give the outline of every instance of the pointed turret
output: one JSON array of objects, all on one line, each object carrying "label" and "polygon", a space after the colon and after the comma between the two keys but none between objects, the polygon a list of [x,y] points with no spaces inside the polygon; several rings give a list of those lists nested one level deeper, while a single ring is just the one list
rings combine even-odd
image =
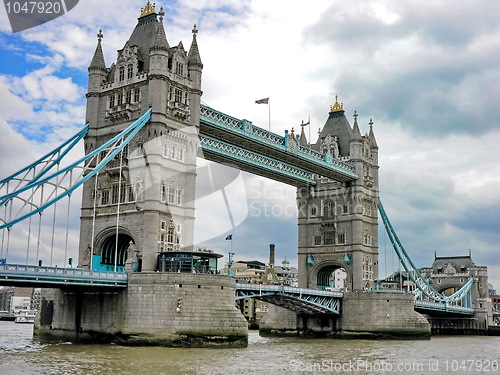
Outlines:
[{"label": "pointed turret", "polygon": [[338,96],[336,96],[336,100],[334,105],[330,106],[329,116],[323,128],[320,133],[317,141],[315,147],[316,150],[320,151],[322,142],[327,135],[336,136],[338,143],[340,156],[349,156],[349,144],[352,130],[350,125],[345,116],[345,112],[343,108],[343,104],[338,102]]},{"label": "pointed turret", "polygon": [[195,23],[192,31],[193,35],[193,38],[191,46],[188,55],[188,69],[192,69],[197,68],[202,69],[203,67],[203,63],[202,63],[197,43],[197,39],[196,38],[198,31]]},{"label": "pointed turret", "polygon": [[358,125],[357,120],[358,115],[356,111],[354,113],[354,122],[353,129],[351,134],[351,138],[350,142],[358,141],[362,141],[362,136]]},{"label": "pointed turret", "polygon": [[91,69],[98,69],[106,71],[106,67],[104,59],[103,51],[102,50],[101,41],[103,37],[102,30],[100,29],[98,34],[97,35],[98,39],[98,43],[92,60],[90,65],[89,66],[89,73]]},{"label": "pointed turret", "polygon": [[378,149],[378,146],[374,135],[373,128],[373,122],[371,118],[369,124],[370,125],[369,138],[370,143],[370,147],[373,148]]},{"label": "pointed turret", "polygon": [[306,123],[305,124],[302,120],[301,126],[300,143],[300,145],[305,147],[309,145],[308,144],[307,138],[305,134],[304,127],[309,125],[310,127],[310,120]]},{"label": "pointed turret", "polygon": [[153,46],[152,45],[151,50],[161,50],[168,51],[169,47],[166,37],[166,34],[163,25],[163,18],[165,13],[163,12],[163,8],[160,8],[160,12],[158,13],[159,19],[159,21]]}]

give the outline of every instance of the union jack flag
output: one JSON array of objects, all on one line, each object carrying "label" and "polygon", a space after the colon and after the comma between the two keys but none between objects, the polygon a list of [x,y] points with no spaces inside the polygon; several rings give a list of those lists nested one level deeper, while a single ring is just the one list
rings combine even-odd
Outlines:
[{"label": "union jack flag", "polygon": [[269,96],[268,98],[265,98],[258,100],[255,101],[256,104],[268,104],[269,100]]}]

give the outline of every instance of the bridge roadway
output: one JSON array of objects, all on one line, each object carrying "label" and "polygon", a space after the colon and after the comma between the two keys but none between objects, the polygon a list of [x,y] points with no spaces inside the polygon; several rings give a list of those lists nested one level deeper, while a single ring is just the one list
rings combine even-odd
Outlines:
[{"label": "bridge roadway", "polygon": [[72,286],[125,288],[128,284],[126,274],[117,272],[93,271],[87,269],[71,268],[48,267],[27,265],[5,264],[0,264],[0,285],[6,286],[39,287],[58,288],[62,286]]},{"label": "bridge roadway", "polygon": [[[59,288],[62,286],[83,287],[127,288],[128,284],[126,273],[117,272],[93,271],[87,269],[34,266],[30,265],[0,264],[0,286],[13,286]],[[235,299],[254,298],[270,303],[301,313],[316,313],[341,314],[341,301],[344,296],[342,292],[320,290],[291,287],[282,285],[250,284],[236,282]],[[469,315],[474,315],[474,309],[450,304],[420,301],[415,301],[415,310],[427,314],[439,313]]]},{"label": "bridge roadway", "polygon": [[299,143],[291,141],[287,131],[281,136],[253,125],[250,121],[237,119],[206,106],[201,106],[200,123],[200,145],[205,159],[237,167],[242,170],[266,177],[298,187],[306,185],[315,185],[314,173],[337,181],[344,182],[354,180],[359,177],[355,172],[354,168],[348,161],[332,158],[330,154],[323,154],[307,147],[302,147]]},{"label": "bridge roadway", "polygon": [[342,292],[320,290],[291,287],[282,285],[271,285],[240,283],[236,283],[236,300],[248,298],[255,298],[300,313],[327,313],[340,315]]}]

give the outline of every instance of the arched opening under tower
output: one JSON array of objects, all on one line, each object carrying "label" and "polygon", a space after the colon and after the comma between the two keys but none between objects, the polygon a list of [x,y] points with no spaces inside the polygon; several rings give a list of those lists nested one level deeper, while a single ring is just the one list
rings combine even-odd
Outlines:
[{"label": "arched opening under tower", "polygon": [[133,238],[127,234],[119,233],[117,237],[116,233],[108,236],[101,242],[99,255],[95,257],[92,268],[95,270],[114,271],[119,272],[124,272],[125,268],[125,262],[127,259],[127,252],[131,242],[134,243]]},{"label": "arched opening under tower", "polygon": [[316,284],[318,290],[323,290],[345,291],[347,287],[347,273],[346,269],[340,266],[336,265],[329,265],[322,268],[318,271],[316,279]]}]

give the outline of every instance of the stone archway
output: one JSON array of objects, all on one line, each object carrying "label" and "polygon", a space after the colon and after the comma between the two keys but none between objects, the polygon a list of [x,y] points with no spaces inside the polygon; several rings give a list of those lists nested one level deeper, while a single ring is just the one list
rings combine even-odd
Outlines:
[{"label": "stone archway", "polygon": [[113,231],[109,230],[101,233],[98,243],[98,254],[94,257],[93,268],[94,270],[115,271],[123,272],[126,260],[127,260],[127,251],[131,242],[136,243],[129,233],[119,230],[118,235]]},{"label": "stone archway", "polygon": [[311,273],[311,278],[310,283],[311,287],[323,290],[333,290],[344,291],[352,289],[352,283],[349,269],[343,264],[327,262],[323,262],[315,266]]}]

